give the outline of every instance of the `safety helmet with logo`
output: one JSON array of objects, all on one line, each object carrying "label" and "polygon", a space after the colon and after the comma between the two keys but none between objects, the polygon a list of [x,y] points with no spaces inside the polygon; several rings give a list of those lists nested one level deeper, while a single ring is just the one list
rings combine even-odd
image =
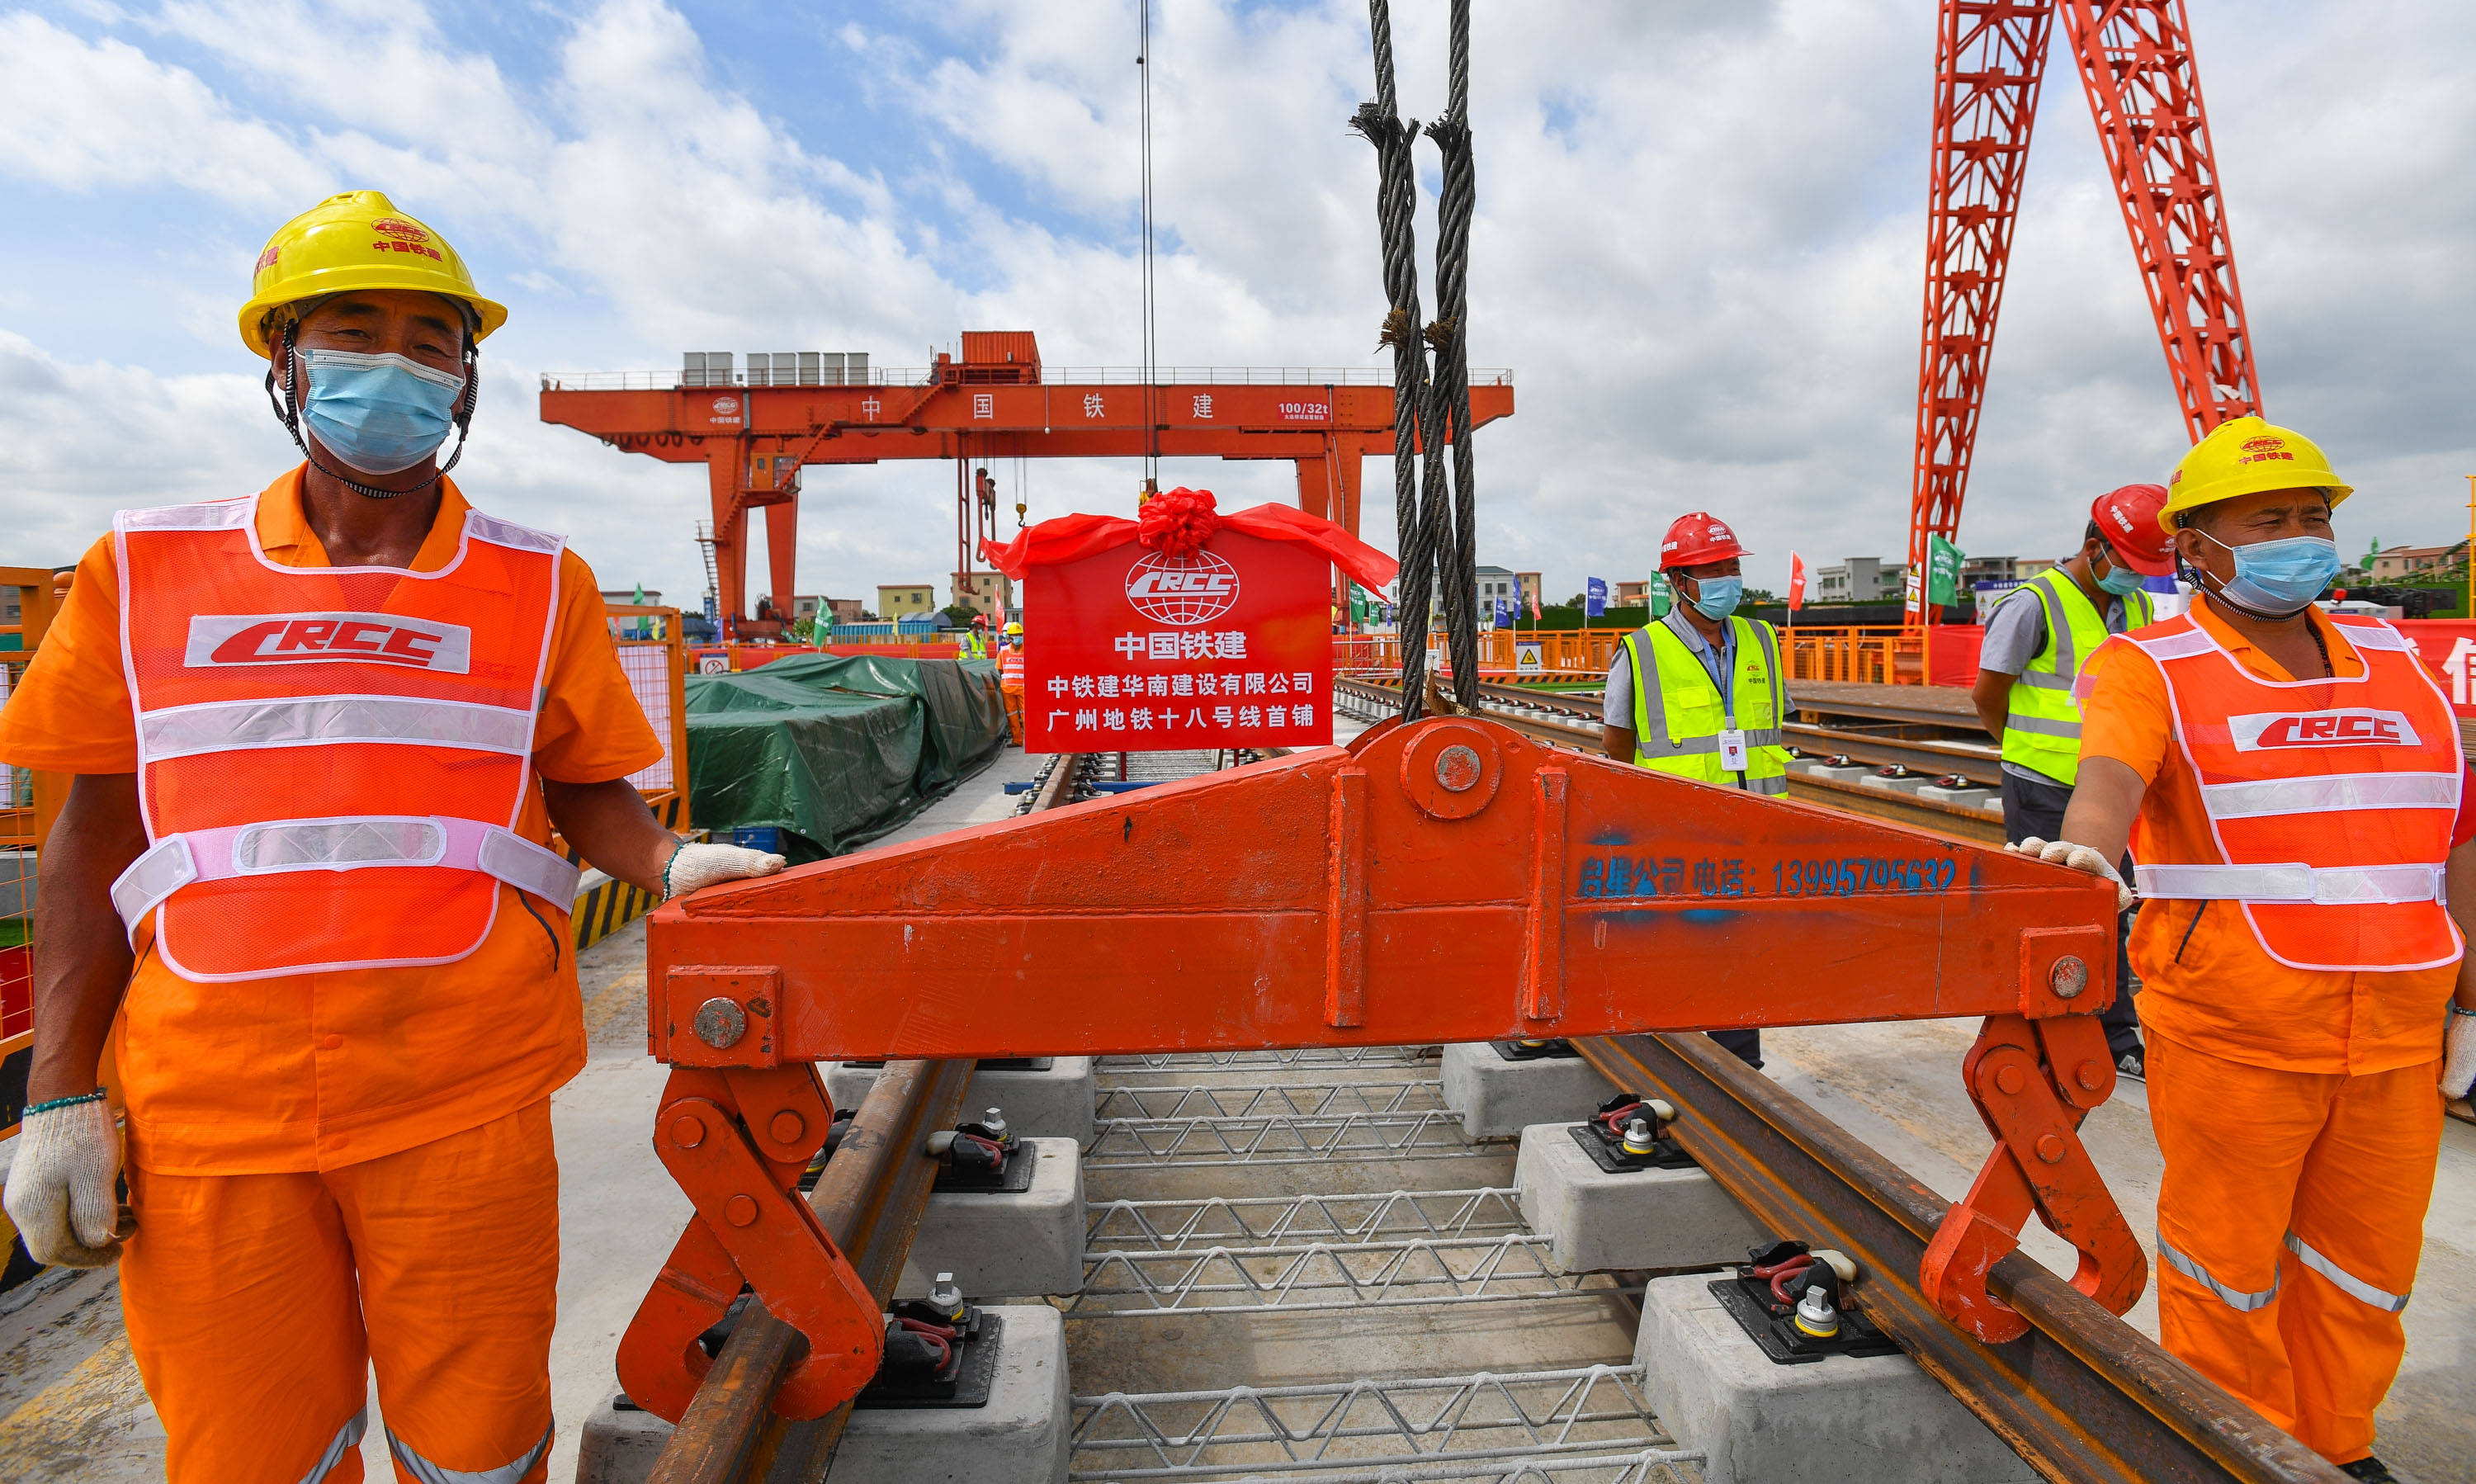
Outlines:
[{"label": "safety helmet with logo", "polygon": [[461,259],[443,237],[399,210],[380,191],[348,191],[331,197],[284,225],[269,238],[257,261],[251,297],[237,316],[242,339],[256,355],[271,359],[271,331],[288,306],[351,290],[400,289],[437,293],[470,307],[472,339],[484,339],[508,319],[506,307],[482,296]]},{"label": "safety helmet with logo", "polygon": [[1661,570],[1700,565],[1748,556],[1727,525],[1706,512],[1695,511],[1676,518],[1668,529],[1661,545],[1658,565]]},{"label": "safety helmet with logo", "polygon": [[2090,518],[2112,556],[2136,573],[2150,577],[2167,576],[2174,570],[2172,545],[2157,517],[2168,495],[2164,486],[2145,483],[2125,485],[2096,497],[2091,508]]},{"label": "safety helmet with logo", "polygon": [[2353,492],[2353,487],[2340,482],[2318,445],[2301,434],[2250,415],[2227,420],[2199,442],[2180,460],[2167,483],[2167,497],[2157,518],[2162,530],[2171,532],[2197,507],[2251,494],[2289,488],[2320,488],[2333,507]]},{"label": "safety helmet with logo", "polygon": [[1004,632],[1009,635],[1018,636],[1024,634],[1024,627],[1021,622],[1015,621],[1005,624]]},{"label": "safety helmet with logo", "polygon": [[462,260],[445,240],[422,223],[399,211],[382,191],[350,191],[333,196],[288,222],[270,238],[257,261],[251,298],[238,314],[243,342],[269,361],[264,384],[274,411],[312,467],[363,497],[387,500],[411,492],[358,482],[320,460],[302,432],[303,395],[293,349],[305,308],[342,292],[402,290],[437,294],[463,309],[467,333],[462,351],[463,388],[451,414],[458,435],[457,448],[418,489],[441,478],[459,460],[478,397],[477,344],[506,321],[506,308],[480,295]]}]

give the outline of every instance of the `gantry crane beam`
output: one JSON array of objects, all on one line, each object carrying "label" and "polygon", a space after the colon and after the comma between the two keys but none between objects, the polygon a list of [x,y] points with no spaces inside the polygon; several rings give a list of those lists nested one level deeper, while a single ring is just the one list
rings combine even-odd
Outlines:
[{"label": "gantry crane beam", "polygon": [[[1926,267],[1909,547],[1910,572],[1925,573],[1931,537],[1955,538],[1966,489],[2051,30],[2059,17],[2080,72],[2189,434],[2195,441],[2227,418],[2260,411],[2261,401],[2184,0],[1943,0],[1939,24]],[[1910,618],[1922,616],[1923,581]]]},{"label": "gantry crane beam", "polygon": [[[787,611],[792,590],[801,466],[868,464],[896,459],[1175,458],[1293,460],[1300,507],[1358,532],[1361,458],[1393,452],[1393,388],[1325,383],[1189,382],[1154,385],[1018,381],[1038,367],[986,366],[942,358],[920,384],[603,387],[545,377],[539,398],[542,421],[579,429],[613,447],[670,462],[707,464],[720,604],[726,614],[744,614],[747,511],[764,508],[773,595],[779,610]],[[1473,427],[1509,415],[1515,410],[1510,376],[1486,373],[1471,392]]]}]

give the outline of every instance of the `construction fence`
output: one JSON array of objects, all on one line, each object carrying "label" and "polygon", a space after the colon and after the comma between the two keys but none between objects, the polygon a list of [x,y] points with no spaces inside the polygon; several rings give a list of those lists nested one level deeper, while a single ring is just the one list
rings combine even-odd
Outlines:
[{"label": "construction fence", "polygon": [[[1925,644],[1920,633],[1894,625],[1781,630],[1782,645],[1789,655],[1789,679],[1894,684],[1923,682]],[[1479,663],[1491,680],[1590,680],[1606,675],[1630,629],[1526,630],[1516,629],[1483,631],[1479,636]],[[1397,675],[1401,668],[1399,637],[1395,633],[1335,635],[1334,661],[1338,674]],[[1440,631],[1430,632],[1429,667],[1439,674],[1448,670]]]}]

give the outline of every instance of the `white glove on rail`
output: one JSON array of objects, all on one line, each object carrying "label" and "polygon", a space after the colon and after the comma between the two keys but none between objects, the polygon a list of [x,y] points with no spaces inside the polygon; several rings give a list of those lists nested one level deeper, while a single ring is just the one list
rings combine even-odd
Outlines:
[{"label": "white glove on rail", "polygon": [[2020,853],[2099,877],[2116,883],[2118,912],[2130,910],[2138,901],[2137,896],[2123,880],[2116,866],[2090,847],[2066,841],[2048,842],[2033,836],[2004,847],[2008,853]]},{"label": "white glove on rail", "polygon": [[2447,1027],[2445,1031],[2446,1057],[2439,1086],[2445,1098],[2468,1099],[2472,1082],[2476,1082],[2476,1016],[2454,1008],[2446,1011]]},{"label": "white glove on rail", "polygon": [[729,845],[687,843],[676,850],[664,872],[665,902],[719,882],[775,875],[787,867],[784,856]]},{"label": "white glove on rail", "polygon": [[96,1100],[33,1113],[24,1117],[0,1201],[37,1262],[74,1268],[100,1268],[115,1263],[125,1239],[135,1232],[135,1221],[115,1200],[115,1179],[121,1163],[121,1145],[108,1102]]}]

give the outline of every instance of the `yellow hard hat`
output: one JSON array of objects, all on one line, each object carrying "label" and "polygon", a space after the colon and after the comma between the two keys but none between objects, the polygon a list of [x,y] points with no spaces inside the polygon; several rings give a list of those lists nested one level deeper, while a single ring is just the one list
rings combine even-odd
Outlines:
[{"label": "yellow hard hat", "polygon": [[506,307],[481,296],[460,257],[437,233],[399,210],[382,191],[349,191],[333,196],[281,227],[268,241],[257,262],[251,298],[238,314],[242,340],[260,357],[270,357],[268,327],[273,311],[299,301],[351,290],[400,289],[433,292],[465,302],[479,318],[474,339],[485,338],[507,320]]},{"label": "yellow hard hat", "polygon": [[2181,460],[2167,482],[2167,499],[2157,517],[2162,528],[2170,532],[2177,529],[2179,515],[2195,507],[2263,491],[2314,487],[2323,488],[2333,508],[2354,490],[2340,481],[2317,444],[2293,431],[2266,424],[2261,417],[2248,415],[2226,421],[2196,444]]},{"label": "yellow hard hat", "polygon": [[1010,635],[1021,635],[1024,631],[1024,626],[1019,622],[1010,622],[1005,626],[1004,632]]}]

